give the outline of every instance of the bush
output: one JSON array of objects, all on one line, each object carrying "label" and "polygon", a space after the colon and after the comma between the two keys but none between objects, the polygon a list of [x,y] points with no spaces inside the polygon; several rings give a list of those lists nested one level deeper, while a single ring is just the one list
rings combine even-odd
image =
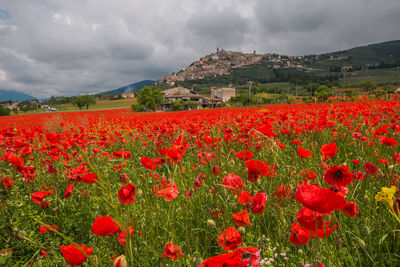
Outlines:
[{"label": "bush", "polygon": [[11,110],[5,107],[0,105],[0,116],[6,116],[10,115]]},{"label": "bush", "polygon": [[142,112],[145,111],[145,107],[142,105],[138,103],[136,103],[131,106],[132,111],[138,112]]}]

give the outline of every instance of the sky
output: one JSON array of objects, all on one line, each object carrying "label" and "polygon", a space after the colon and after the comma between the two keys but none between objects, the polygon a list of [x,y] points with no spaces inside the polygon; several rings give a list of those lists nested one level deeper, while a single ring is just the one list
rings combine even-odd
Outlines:
[{"label": "sky", "polygon": [[316,0],[128,0],[0,0],[0,89],[13,89],[40,98],[55,96],[67,96],[103,92],[147,79],[156,80],[179,70],[206,55],[215,52],[217,47],[232,51],[266,53],[276,53],[288,55],[303,55],[337,51],[368,44],[400,39],[400,0],[338,0],[332,1]]}]

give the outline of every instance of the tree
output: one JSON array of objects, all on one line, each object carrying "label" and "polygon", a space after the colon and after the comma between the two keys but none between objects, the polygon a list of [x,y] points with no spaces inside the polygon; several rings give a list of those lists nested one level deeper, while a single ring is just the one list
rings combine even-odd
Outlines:
[{"label": "tree", "polygon": [[162,104],[163,100],[163,96],[160,89],[153,89],[148,86],[144,86],[138,93],[137,100],[138,104],[144,106],[145,109],[155,111],[158,106]]},{"label": "tree", "polygon": [[5,107],[1,105],[0,106],[0,116],[6,116],[10,115],[11,110],[6,107]]},{"label": "tree", "polygon": [[363,88],[369,92],[373,89],[377,88],[376,87],[376,83],[371,77],[367,77],[367,78],[359,83],[359,85],[362,89]]},{"label": "tree", "polygon": [[87,110],[90,104],[95,104],[96,102],[96,101],[92,96],[88,95],[84,95],[76,98],[75,99],[73,102],[73,104],[78,106],[81,110],[82,108],[82,107],[86,106]]}]

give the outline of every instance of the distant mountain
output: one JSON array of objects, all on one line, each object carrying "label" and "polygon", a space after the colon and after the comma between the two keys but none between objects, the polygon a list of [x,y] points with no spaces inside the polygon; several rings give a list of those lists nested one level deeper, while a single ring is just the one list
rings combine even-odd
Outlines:
[{"label": "distant mountain", "polygon": [[21,92],[15,91],[17,90],[12,90],[0,89],[0,102],[2,101],[6,101],[10,100],[15,101],[22,101],[36,99],[36,98],[30,95]]},{"label": "distant mountain", "polygon": [[184,67],[178,72],[166,76],[157,82],[160,84],[163,83],[170,86],[180,85],[189,87],[194,85],[205,84],[246,84],[249,80],[260,83],[281,82],[287,82],[294,78],[298,80],[305,77],[313,78],[314,77],[327,77],[340,76],[343,69],[349,72],[363,70],[396,68],[400,67],[400,40],[398,40],[358,47],[346,50],[321,54],[300,56],[291,56],[267,53],[268,54],[245,53],[229,51],[219,50],[215,53],[205,56],[194,62],[190,66]]},{"label": "distant mountain", "polygon": [[141,89],[145,86],[152,86],[156,81],[149,80],[146,80],[142,81],[125,86],[120,88],[104,92],[98,94],[103,95],[117,95],[123,93],[142,90]]}]

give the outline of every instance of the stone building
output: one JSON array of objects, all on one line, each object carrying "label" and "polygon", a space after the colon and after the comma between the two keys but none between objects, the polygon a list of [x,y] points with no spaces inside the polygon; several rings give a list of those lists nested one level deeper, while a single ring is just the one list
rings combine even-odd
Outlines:
[{"label": "stone building", "polygon": [[236,89],[233,87],[217,88],[213,87],[212,89],[211,87],[211,98],[222,99],[220,100],[224,103],[228,102],[230,98],[235,96],[236,94]]}]

